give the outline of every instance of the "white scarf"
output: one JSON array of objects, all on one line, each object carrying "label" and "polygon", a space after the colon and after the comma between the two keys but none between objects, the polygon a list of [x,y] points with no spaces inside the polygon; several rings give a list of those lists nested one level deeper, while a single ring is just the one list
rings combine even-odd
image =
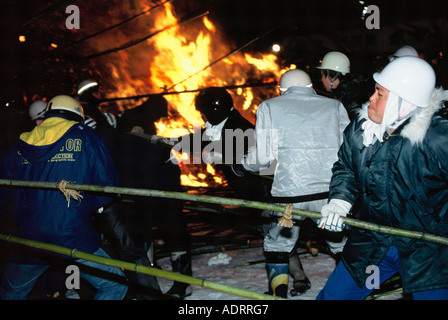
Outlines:
[{"label": "white scarf", "polygon": [[205,134],[209,137],[210,141],[216,141],[221,139],[222,129],[228,118],[227,118],[220,123],[216,125],[213,125],[211,124],[207,121],[204,125],[205,129],[206,127]]},{"label": "white scarf", "polygon": [[387,100],[382,122],[378,124],[369,119],[363,123],[362,128],[364,129],[363,138],[363,144],[367,147],[373,144],[378,140],[383,143],[383,137],[386,130],[390,133],[413,114],[417,109],[418,107],[402,99],[394,93],[390,92]]}]

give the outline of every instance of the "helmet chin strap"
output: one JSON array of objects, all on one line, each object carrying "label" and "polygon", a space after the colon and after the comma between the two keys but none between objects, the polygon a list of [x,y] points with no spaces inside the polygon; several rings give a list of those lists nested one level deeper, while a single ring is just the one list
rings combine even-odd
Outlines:
[{"label": "helmet chin strap", "polygon": [[329,70],[326,70],[326,73],[328,78],[330,82],[330,91],[333,91],[333,86],[334,80],[335,82],[338,78],[338,77],[340,74],[338,71],[333,79],[332,77],[331,79]]},{"label": "helmet chin strap", "polygon": [[417,106],[404,100],[399,96],[390,91],[386,105],[381,126],[382,132],[386,131],[390,133],[398,127],[402,123],[407,119],[413,115],[417,110]]},{"label": "helmet chin strap", "polygon": [[373,122],[370,118],[362,124],[363,131],[363,144],[367,147],[377,141],[383,142],[384,134],[387,130],[387,134],[391,133],[400,125],[417,111],[418,107],[404,100],[400,97],[392,92],[389,93],[384,111],[382,122],[378,124]]}]

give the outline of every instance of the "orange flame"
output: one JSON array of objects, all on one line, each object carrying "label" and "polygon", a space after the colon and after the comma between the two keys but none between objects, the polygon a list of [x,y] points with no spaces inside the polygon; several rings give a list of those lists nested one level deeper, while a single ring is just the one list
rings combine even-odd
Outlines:
[{"label": "orange flame", "polygon": [[[276,56],[272,54],[253,54],[238,52],[228,55],[233,50],[233,46],[207,17],[180,25],[171,2],[147,15],[153,18],[145,20],[151,33],[167,26],[173,26],[149,39],[141,46],[118,52],[118,62],[108,62],[112,77],[115,81],[114,93],[109,93],[110,96],[132,96],[142,94],[162,92],[166,88],[171,88],[176,91],[194,90],[210,86],[241,85],[250,82],[269,82],[278,79],[282,71],[276,61]],[[169,116],[156,123],[158,134],[169,138],[182,136],[192,132],[193,128],[203,125],[203,120],[194,107],[195,92],[164,95],[169,104]],[[277,94],[276,88],[240,88],[230,92],[234,100],[235,108],[250,121],[254,124],[257,105],[262,101]],[[225,182],[214,170],[210,164],[203,168],[197,165],[181,165],[182,177],[182,184],[192,186],[214,186]],[[120,111],[131,107],[124,102],[118,102]],[[148,65],[134,66],[134,59],[139,59]],[[134,76],[141,72],[145,73],[145,69],[150,73],[145,77]],[[151,4],[142,4],[143,9],[147,9]]]}]

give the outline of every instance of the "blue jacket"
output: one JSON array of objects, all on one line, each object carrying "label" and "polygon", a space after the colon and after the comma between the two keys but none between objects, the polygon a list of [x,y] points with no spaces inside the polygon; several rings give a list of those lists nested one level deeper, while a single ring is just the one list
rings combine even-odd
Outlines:
[{"label": "blue jacket", "polygon": [[[8,152],[3,160],[2,177],[6,179],[37,181],[59,182],[65,180],[73,183],[99,185],[118,185],[119,179],[118,172],[102,139],[96,134],[94,130],[82,124],[64,119],[60,116],[51,116],[43,122],[41,126],[36,127],[30,132],[23,133],[18,141]],[[80,201],[71,200],[69,206],[65,197],[59,190],[50,190],[30,188],[14,189],[12,198],[14,219],[19,229],[19,236],[64,246],[91,253],[97,250],[99,246],[98,238],[91,222],[91,215],[94,211],[108,203],[112,199],[93,193],[82,193],[83,197]]]}]

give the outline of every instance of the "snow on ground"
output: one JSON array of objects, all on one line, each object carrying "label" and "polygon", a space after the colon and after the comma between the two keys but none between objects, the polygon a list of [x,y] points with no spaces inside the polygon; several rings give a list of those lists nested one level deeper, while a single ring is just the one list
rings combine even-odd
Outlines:
[{"label": "snow on ground", "polygon": [[[231,215],[232,210],[225,213],[198,213],[189,216],[189,229],[193,237],[193,243],[203,243],[195,247],[203,252],[210,248],[214,248],[221,251],[197,254],[193,251],[192,265],[193,277],[217,283],[266,294],[268,287],[268,283],[262,246],[263,238],[260,232],[262,224],[258,219],[259,213],[250,213],[243,211],[238,214]],[[335,261],[329,254],[319,252],[315,257],[304,247],[298,247],[298,251],[304,270],[311,283],[311,288],[303,294],[295,297],[287,296],[292,300],[314,300],[325,284],[329,276],[335,267]],[[247,300],[248,298],[197,286],[193,286],[193,294],[184,300]],[[157,265],[164,270],[172,271],[169,257],[157,258]],[[227,263],[209,265],[209,261],[216,259],[223,253],[232,259]],[[160,286],[163,292],[168,291],[172,284],[172,280],[158,278]],[[377,300],[398,300],[404,297],[400,294],[384,296]],[[237,247],[243,244],[249,244],[251,248],[231,250],[232,246]],[[253,226],[257,224],[258,228],[249,228],[248,225]],[[250,220],[245,216],[243,212],[247,213]],[[292,286],[292,277],[288,286]],[[236,212],[234,207],[232,212]]]},{"label": "snow on ground", "polygon": [[[218,283],[262,293],[266,292],[268,288],[263,252],[261,247],[227,251],[223,252],[232,258],[228,264],[223,264],[207,265],[211,258],[217,257],[221,252],[210,253],[193,256],[193,276],[202,279]],[[304,249],[299,249],[299,254],[307,276],[311,282],[311,288],[302,295],[294,297],[289,296],[288,299],[295,300],[314,300],[317,295],[323,287],[335,266],[335,262],[333,258],[326,254],[322,253],[313,256]],[[193,286],[193,294],[184,300],[249,300],[245,297],[242,297],[197,286]],[[159,281],[162,291],[165,292],[171,287],[172,281],[167,279],[159,278]],[[164,270],[171,271],[169,258],[163,258],[158,260],[159,266]],[[395,300],[403,298],[401,294],[396,294],[377,299],[380,300]],[[292,279],[290,276],[290,287],[292,284]],[[256,263],[246,265],[252,262]]]}]

